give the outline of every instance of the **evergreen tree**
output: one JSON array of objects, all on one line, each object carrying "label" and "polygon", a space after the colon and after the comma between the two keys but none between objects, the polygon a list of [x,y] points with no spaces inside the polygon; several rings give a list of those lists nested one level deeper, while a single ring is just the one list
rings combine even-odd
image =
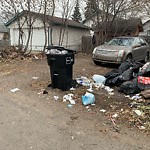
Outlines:
[{"label": "evergreen tree", "polygon": [[81,22],[82,20],[81,14],[79,8],[79,0],[76,1],[76,6],[75,6],[73,15],[72,16],[72,20],[76,21],[77,22]]},{"label": "evergreen tree", "polygon": [[92,15],[97,12],[97,8],[98,8],[96,1],[97,0],[87,0],[85,10],[85,18],[87,18],[91,16]]}]

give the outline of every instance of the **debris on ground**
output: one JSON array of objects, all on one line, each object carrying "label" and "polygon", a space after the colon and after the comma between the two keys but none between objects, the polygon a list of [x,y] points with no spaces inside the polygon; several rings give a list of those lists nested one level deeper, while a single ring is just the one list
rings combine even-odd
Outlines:
[{"label": "debris on ground", "polygon": [[107,111],[104,109],[102,109],[99,111],[105,113]]},{"label": "debris on ground", "polygon": [[85,95],[82,96],[82,101],[83,105],[87,105],[92,104],[95,102],[95,98],[94,94],[87,92],[86,91]]},{"label": "debris on ground", "polygon": [[37,77],[32,77],[32,79],[37,80],[39,78]]},{"label": "debris on ground", "polygon": [[71,94],[64,95],[63,98],[63,102],[69,101],[71,105],[75,105],[76,103],[74,99],[75,98],[74,94],[71,93]]},{"label": "debris on ground", "polygon": [[59,98],[59,96],[54,96],[54,100],[57,101]]},{"label": "debris on ground", "polygon": [[14,93],[20,90],[19,88],[15,88],[10,90],[13,94]]}]

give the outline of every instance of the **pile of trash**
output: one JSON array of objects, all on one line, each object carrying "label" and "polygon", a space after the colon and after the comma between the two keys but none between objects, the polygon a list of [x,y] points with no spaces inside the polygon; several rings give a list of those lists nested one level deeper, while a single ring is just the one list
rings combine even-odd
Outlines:
[{"label": "pile of trash", "polygon": [[[121,64],[118,69],[112,70],[103,75],[94,74],[91,78],[88,78],[84,76],[82,76],[73,80],[72,87],[69,94],[63,96],[63,102],[66,102],[68,107],[71,108],[79,102],[83,102],[82,103],[88,111],[92,111],[90,107],[94,106],[97,100],[98,93],[101,93],[106,92],[107,94],[106,98],[107,96],[108,103],[112,101],[111,100],[115,101],[115,98],[112,97],[116,95],[113,88],[117,87],[118,91],[124,93],[125,97],[129,99],[126,103],[127,105],[124,107],[117,109],[113,109],[109,111],[101,106],[101,108],[100,112],[106,113],[105,112],[107,111],[106,115],[110,115],[112,116],[110,118],[114,125],[116,126],[115,120],[118,120],[125,117],[132,125],[136,126],[140,129],[146,131],[150,131],[150,99],[149,101],[150,95],[150,62],[147,63],[143,65],[141,62],[136,62],[129,60],[127,60],[127,61]],[[82,91],[80,87],[79,89],[79,94],[76,90],[79,86],[83,86]],[[60,99],[59,98],[58,96],[54,96],[55,101],[56,100]],[[111,115],[112,113],[115,115]],[[114,105],[109,105],[112,106]]]},{"label": "pile of trash", "polygon": [[131,97],[129,95],[127,96],[130,100],[131,101],[129,105],[130,105],[130,108],[127,108],[124,112],[123,110],[122,115],[126,115],[125,116],[128,120],[131,125],[135,126],[141,130],[145,132],[149,132],[150,130],[150,99],[143,99],[143,97],[139,94],[137,94]]},{"label": "pile of trash", "polygon": [[129,122],[136,126],[140,129],[146,131],[150,131],[150,99],[149,101],[150,95],[150,62],[143,64],[141,62],[137,62],[129,60],[127,60],[127,61],[121,64],[118,69],[107,72],[104,76],[95,74],[90,80],[86,77],[77,78],[76,80],[79,85],[90,87],[86,90],[89,92],[84,93],[86,94],[82,96],[82,101],[83,105],[95,104],[94,90],[103,89],[107,91],[109,95],[114,95],[114,91],[113,87],[117,87],[119,92],[121,92],[125,94],[125,95],[129,100],[129,107],[128,107],[122,111],[120,113],[127,118]]},{"label": "pile of trash", "polygon": [[126,97],[130,99],[131,102],[129,103],[130,107],[131,108],[126,108],[128,109],[122,112],[127,118],[128,118],[129,122],[136,126],[141,130],[150,131],[150,84],[150,62],[147,62],[147,63],[143,65],[142,63],[129,60],[121,64],[117,70],[113,70],[109,72],[104,75],[106,78],[105,85],[112,87],[116,86],[117,87],[119,88],[118,91],[123,93],[127,95]]},{"label": "pile of trash", "polygon": [[105,85],[112,87],[115,86],[119,87],[119,92],[122,92],[128,95],[131,95],[139,93],[142,91],[146,91],[142,93],[145,98],[150,98],[148,95],[150,95],[150,93],[146,90],[149,90],[150,88],[150,62],[147,62],[147,63],[143,65],[143,64],[139,62],[136,62],[129,60],[121,64],[117,70],[113,70],[109,72],[104,75],[106,78]]}]

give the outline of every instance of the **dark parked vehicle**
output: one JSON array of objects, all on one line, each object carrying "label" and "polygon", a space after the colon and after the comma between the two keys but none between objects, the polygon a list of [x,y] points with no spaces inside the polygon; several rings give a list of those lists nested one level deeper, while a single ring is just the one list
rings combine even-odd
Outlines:
[{"label": "dark parked vehicle", "polygon": [[150,45],[146,42],[144,38],[140,37],[117,37],[115,38],[114,38],[109,42],[102,45],[98,46],[94,49],[92,54],[93,54],[92,58],[95,64],[99,64],[99,62],[113,63],[120,64],[125,61],[125,60],[130,59],[138,61],[142,61],[143,60],[144,62],[148,62],[150,58]]}]

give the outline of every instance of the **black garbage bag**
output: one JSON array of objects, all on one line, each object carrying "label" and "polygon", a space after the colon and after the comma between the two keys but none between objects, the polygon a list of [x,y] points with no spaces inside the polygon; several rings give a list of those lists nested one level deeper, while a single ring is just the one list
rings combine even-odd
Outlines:
[{"label": "black garbage bag", "polygon": [[128,81],[132,79],[133,79],[133,70],[134,69],[130,68],[129,69],[123,72],[119,77],[119,81],[122,83],[126,81]]},{"label": "black garbage bag", "polygon": [[119,75],[121,75],[117,72],[115,72],[111,74],[106,78],[105,85],[108,86],[117,86],[118,84],[119,79],[118,81],[119,78]]},{"label": "black garbage bag", "polygon": [[107,77],[112,76],[112,74],[116,74],[117,73],[118,75],[118,70],[114,69],[115,70],[112,70],[108,72],[104,75],[105,78],[109,78]]},{"label": "black garbage bag", "polygon": [[138,87],[141,91],[150,89],[150,77],[146,77],[140,76],[138,78],[138,84],[137,85]]},{"label": "black garbage bag", "polygon": [[136,94],[141,92],[141,91],[138,87],[137,82],[138,84],[137,78],[134,79],[130,81],[127,81],[121,84],[121,85],[118,91],[121,92],[122,92],[128,95]]},{"label": "black garbage bag", "polygon": [[131,60],[127,60],[121,64],[118,69],[118,73],[122,74],[122,73],[132,67],[133,67],[133,61]]},{"label": "black garbage bag", "polygon": [[134,62],[133,65],[132,69],[133,71],[133,77],[135,77],[139,76],[139,71],[140,69],[143,65],[143,63],[139,62]]}]

